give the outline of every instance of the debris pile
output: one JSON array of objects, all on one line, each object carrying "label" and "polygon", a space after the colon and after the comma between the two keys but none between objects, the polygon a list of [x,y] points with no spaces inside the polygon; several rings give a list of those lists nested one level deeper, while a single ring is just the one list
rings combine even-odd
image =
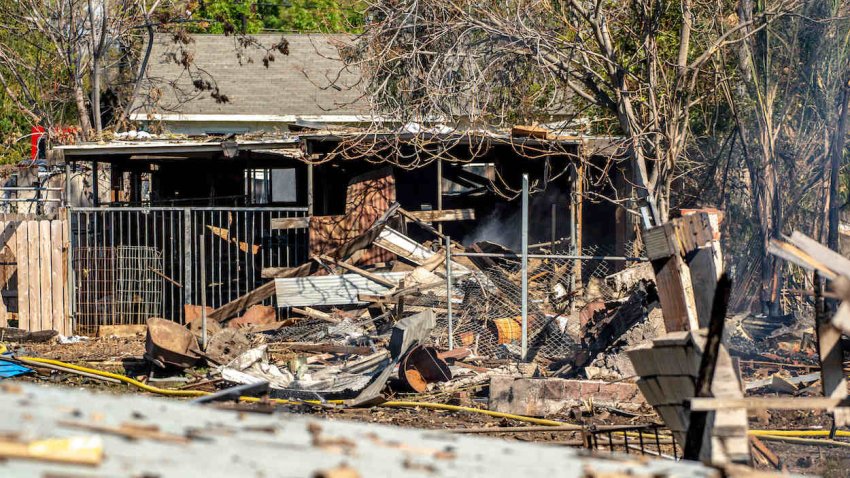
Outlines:
[{"label": "debris pile", "polygon": [[[523,265],[517,253],[494,242],[477,242],[467,247],[448,239],[417,214],[406,211],[393,202],[383,209],[375,205],[384,200],[375,196],[380,187],[359,188],[356,183],[348,190],[362,209],[350,208],[331,225],[326,240],[311,242],[316,248],[306,263],[293,268],[269,268],[261,273],[272,280],[217,308],[184,305],[185,325],[160,318],[150,318],[144,328],[146,368],[137,375],[150,380],[180,377],[186,390],[220,393],[224,399],[238,393],[286,400],[315,401],[344,400],[347,405],[370,403],[412,393],[435,400],[452,401],[460,395],[486,402],[492,381],[557,377],[568,379],[621,379],[634,375],[623,350],[658,335],[658,298],[648,263],[639,263],[610,276],[603,262],[584,262],[552,255],[528,260],[527,351],[523,358]],[[615,401],[597,400],[613,407],[641,407],[644,402],[621,392]],[[103,327],[104,336],[133,335],[141,330],[136,325]],[[414,240],[406,229],[413,224],[433,239],[421,242]],[[573,399],[544,406],[547,413],[576,404]],[[303,227],[303,218],[273,227]],[[375,219],[368,224],[362,219],[363,209]],[[593,288],[581,287],[592,277]]]},{"label": "debris pile", "polygon": [[[375,398],[389,384],[389,392],[448,393],[459,388],[485,388],[493,376],[523,377],[536,375],[582,378],[624,378],[634,374],[623,350],[656,336],[662,324],[651,270],[646,263],[631,267],[600,281],[606,296],[591,296],[581,289],[581,276],[575,260],[552,258],[528,260],[528,360],[536,364],[532,372],[506,368],[507,364],[522,361],[522,315],[521,262],[515,252],[492,242],[479,242],[467,247],[450,242],[431,226],[393,203],[367,228],[342,234],[347,240],[319,242],[321,249],[307,263],[295,268],[263,271],[274,280],[217,309],[203,311],[197,306],[187,306],[188,328],[174,334],[176,360],[168,361],[156,354],[158,320],[149,321],[149,356],[157,365],[190,366],[184,356],[214,364],[206,381],[218,378],[237,385],[268,381],[272,397],[300,399],[314,398],[362,401]],[[421,243],[401,232],[409,221],[435,236],[434,240]],[[259,303],[274,295],[281,314]],[[208,341],[204,351],[200,346],[204,319]],[[395,343],[404,334],[414,334],[402,347]],[[189,347],[185,339],[193,335],[197,340]],[[398,259],[389,265],[383,261],[389,256]]]},{"label": "debris pile", "polygon": [[[820,308],[820,337],[797,320],[781,319],[776,325],[749,315],[726,319],[730,282],[712,258],[720,252],[705,216],[678,220],[647,231],[647,255],[652,259],[601,277],[590,272],[591,287],[581,287],[589,278],[573,259],[554,256],[532,258],[524,272],[516,253],[495,243],[479,242],[465,248],[431,229],[437,240],[418,242],[402,230],[408,213],[393,204],[370,225],[297,267],[266,272],[273,280],[216,309],[186,305],[186,325],[154,317],[145,324],[144,361],[122,360],[127,374],[115,374],[17,352],[1,359],[0,378],[44,372],[78,375],[87,380],[129,384],[148,392],[190,398],[196,403],[224,401],[252,402],[255,411],[275,404],[338,411],[374,407],[419,407],[486,414],[503,419],[502,428],[514,419],[581,432],[581,446],[599,449],[597,431],[606,429],[609,448],[619,445],[630,452],[630,435],[643,447],[643,435],[634,427],[651,427],[659,456],[685,457],[723,465],[749,462],[752,446],[763,458],[773,453],[762,441],[780,440],[784,436],[764,429],[753,442],[746,413],[755,403],[787,405],[758,394],[797,396],[833,391],[825,406],[841,410],[847,400],[840,362],[819,364],[830,376],[794,361],[824,347],[823,327],[846,331],[850,307],[843,305],[829,323]],[[835,261],[821,273],[834,275],[834,296],[850,298],[850,262]],[[109,326],[97,340],[117,340],[140,332],[138,326]],[[583,418],[594,414],[621,417],[628,425],[588,424]],[[98,425],[97,432],[148,435],[155,432]],[[23,334],[10,328],[7,332],[21,341],[52,340],[52,334]],[[577,418],[580,426],[550,420],[557,415]],[[799,261],[807,258],[786,247],[785,254]],[[314,428],[313,443],[324,443],[325,436]],[[179,382],[179,388],[160,388],[164,381]],[[528,296],[523,300],[523,274],[528,278]],[[659,423],[645,423],[659,417],[667,429],[658,431]],[[714,281],[696,282],[695,277],[718,278]],[[83,340],[62,347],[84,346]],[[841,347],[834,332],[832,346]],[[332,440],[328,446],[349,446]],[[396,260],[387,264],[385,252]],[[266,305],[274,295],[276,307]]]}]

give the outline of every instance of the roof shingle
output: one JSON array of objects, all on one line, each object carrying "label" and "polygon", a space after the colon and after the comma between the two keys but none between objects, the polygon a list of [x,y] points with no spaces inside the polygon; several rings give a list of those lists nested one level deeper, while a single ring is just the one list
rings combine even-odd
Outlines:
[{"label": "roof shingle", "polygon": [[[218,35],[194,35],[190,44],[175,43],[168,35],[160,35],[155,41],[142,91],[133,109],[134,114],[156,114],[179,113],[187,115],[285,115],[307,116],[328,115],[368,115],[368,104],[358,86],[359,74],[344,66],[337,47],[353,40],[350,35],[292,34],[261,34],[252,37],[267,48],[285,38],[288,42],[289,56],[273,50],[274,60],[264,65],[265,50],[257,47],[240,47],[237,37]],[[198,79],[208,81],[219,89],[220,93],[228,98],[228,102],[218,102],[209,91],[200,91],[192,85]],[[187,69],[178,63],[184,52],[192,57],[191,67]]]}]

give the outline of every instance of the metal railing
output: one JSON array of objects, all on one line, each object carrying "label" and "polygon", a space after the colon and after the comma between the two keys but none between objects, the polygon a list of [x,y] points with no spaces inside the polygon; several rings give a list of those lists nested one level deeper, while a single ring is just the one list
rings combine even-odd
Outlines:
[{"label": "metal railing", "polygon": [[606,426],[591,426],[583,431],[585,448],[593,450],[645,455],[677,461],[681,460],[681,450],[669,430],[657,424],[648,424],[644,425]]},{"label": "metal railing", "polygon": [[[209,307],[216,308],[254,289],[262,283],[261,273],[264,267],[287,267],[303,263],[307,257],[307,232],[303,230],[272,230],[271,223],[273,219],[306,216],[307,208],[195,207],[119,207],[115,208],[69,208],[71,287],[73,292],[72,315],[77,329],[106,325],[143,323],[152,313],[182,323],[185,319],[185,305],[200,305],[202,293]],[[201,290],[200,253],[202,239],[205,247],[206,290]]]},{"label": "metal railing", "polygon": [[[0,196],[4,197],[0,198],[0,203],[7,202],[61,202],[64,200],[60,197],[52,198],[46,197],[42,197],[41,193],[56,192],[63,192],[65,188],[57,187],[27,186],[0,186]],[[5,193],[13,193],[17,196],[20,192],[32,192],[36,193],[35,197],[5,197]]]}]

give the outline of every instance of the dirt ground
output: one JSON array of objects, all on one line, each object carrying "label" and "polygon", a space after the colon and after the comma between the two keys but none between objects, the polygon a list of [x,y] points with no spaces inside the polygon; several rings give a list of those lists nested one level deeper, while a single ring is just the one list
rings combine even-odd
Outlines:
[{"label": "dirt ground", "polygon": [[[583,440],[580,432],[568,431],[500,432],[501,428],[529,425],[518,421],[492,417],[477,413],[437,410],[422,408],[394,408],[380,407],[352,409],[298,405],[285,407],[289,412],[311,414],[330,419],[351,420],[417,428],[456,431],[462,428],[493,428],[492,432],[476,433],[508,440],[540,442],[564,446],[582,446]],[[143,359],[144,341],[142,337],[132,338],[100,338],[73,344],[61,345],[55,343],[14,345],[10,347],[16,354],[43,357],[123,374],[142,380],[148,380],[151,370]],[[764,443],[779,457],[789,472],[803,474],[816,474],[829,477],[850,477],[850,447],[832,448],[769,441]],[[547,418],[571,424],[590,425],[635,425],[658,422],[658,418],[650,409],[637,414],[623,414],[617,410],[593,409],[574,409],[559,415]],[[805,429],[829,427],[832,419],[822,412],[801,411],[771,412],[765,411],[750,415],[751,429]],[[65,386],[93,388],[110,393],[142,393],[138,389],[121,384],[113,384],[55,371],[39,370],[37,374],[21,378],[30,381]],[[163,388],[180,388],[205,378],[206,369],[196,368],[174,377],[154,377],[150,383]],[[448,403],[482,408],[486,407],[486,397],[468,393],[443,399]],[[222,404],[217,406],[260,412],[265,411],[263,406]],[[422,401],[423,397],[404,395],[393,399]],[[668,455],[674,451],[671,446],[662,444],[661,452]],[[756,460],[756,468],[771,469],[770,465]],[[600,452],[607,453],[607,445],[602,445]],[[215,385],[210,383],[205,389],[213,390]],[[651,453],[658,447],[646,446]],[[623,446],[616,446],[617,451],[623,451]]]}]

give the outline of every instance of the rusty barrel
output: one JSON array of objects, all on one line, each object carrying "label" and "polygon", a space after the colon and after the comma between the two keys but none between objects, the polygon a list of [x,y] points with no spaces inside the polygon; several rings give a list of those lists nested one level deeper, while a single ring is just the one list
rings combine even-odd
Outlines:
[{"label": "rusty barrel", "polygon": [[428,383],[441,382],[446,382],[452,380],[452,373],[446,362],[440,356],[434,347],[418,345],[411,349],[401,361],[398,373],[400,379],[415,392],[426,392]]}]

